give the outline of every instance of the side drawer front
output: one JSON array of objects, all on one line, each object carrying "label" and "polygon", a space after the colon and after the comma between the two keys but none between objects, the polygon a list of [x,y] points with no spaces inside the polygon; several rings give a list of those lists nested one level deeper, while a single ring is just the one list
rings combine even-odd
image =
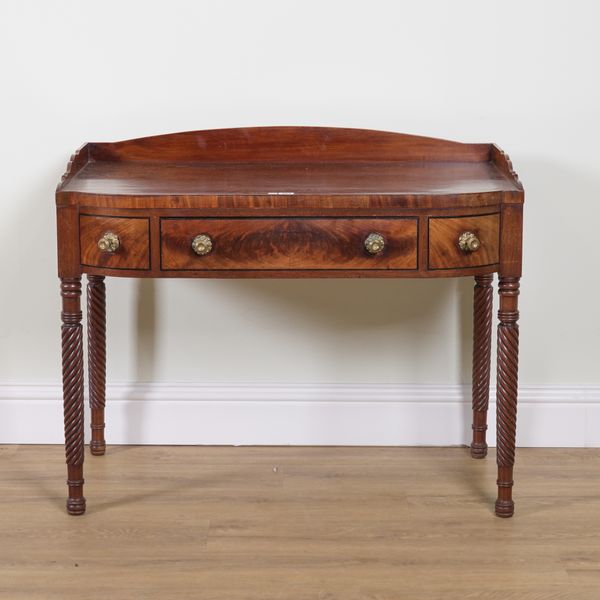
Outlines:
[{"label": "side drawer front", "polygon": [[[174,219],[166,218],[161,220],[161,265],[163,270],[257,270],[280,269],[300,270],[375,269],[417,269],[417,220],[413,218],[358,219],[346,218],[323,219],[315,218],[273,219]],[[385,248],[380,254],[372,255],[366,251],[364,244],[368,234],[376,232],[385,238]],[[209,254],[199,256],[192,250],[192,241],[198,234],[205,234],[212,239],[212,248]]]},{"label": "side drawer front", "polygon": [[[85,266],[125,269],[148,270],[150,266],[150,243],[149,218],[127,217],[117,217],[86,215],[80,215],[80,243],[81,263]],[[98,246],[98,241],[108,232],[116,234],[119,240],[119,248],[114,252],[102,252]]]},{"label": "side drawer front", "polygon": [[[500,217],[499,213],[489,215],[457,217],[430,217],[429,222],[429,245],[428,268],[433,270],[440,269],[454,269],[476,267],[495,264],[499,262],[499,247]],[[460,236],[468,231],[476,235],[480,243],[480,247],[476,251],[468,252],[461,250],[459,243]]]}]

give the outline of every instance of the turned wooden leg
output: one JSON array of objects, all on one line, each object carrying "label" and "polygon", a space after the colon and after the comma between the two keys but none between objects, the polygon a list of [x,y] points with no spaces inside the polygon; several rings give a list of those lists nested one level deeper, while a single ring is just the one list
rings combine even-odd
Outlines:
[{"label": "turned wooden leg", "polygon": [[471,448],[471,454],[473,458],[484,458],[487,454],[488,447],[486,442],[487,418],[489,399],[491,346],[493,291],[493,274],[475,277],[474,297],[473,348],[472,395],[473,421],[472,426],[473,434]]},{"label": "turned wooden leg", "polygon": [[91,435],[90,450],[93,455],[104,455],[106,447],[104,436],[105,423],[104,422],[106,379],[106,295],[104,277],[100,276],[88,275],[87,296],[88,350],[89,391],[91,414]]},{"label": "turned wooden leg", "polygon": [[73,515],[79,515],[85,512],[86,503],[83,494],[84,426],[84,398],[83,365],[82,316],[80,300],[81,294],[81,277],[61,278],[62,314],[62,359],[65,447],[68,476],[67,482],[68,488],[67,511]]},{"label": "turned wooden leg", "polygon": [[511,517],[514,512],[514,503],[512,499],[513,471],[515,456],[517,400],[518,390],[518,351],[519,333],[518,322],[519,314],[518,309],[519,277],[500,277],[499,284],[500,303],[498,332],[497,371],[497,434],[498,496],[495,507],[496,515],[500,517]]}]

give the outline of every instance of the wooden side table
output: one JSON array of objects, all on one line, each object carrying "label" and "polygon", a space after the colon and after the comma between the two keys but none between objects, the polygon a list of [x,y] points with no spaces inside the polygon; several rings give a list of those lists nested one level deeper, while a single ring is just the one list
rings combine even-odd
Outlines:
[{"label": "wooden side table", "polygon": [[104,455],[105,365],[106,361],[105,276],[146,277],[289,278],[342,277],[474,277],[473,418],[472,457],[483,458],[487,452],[486,435],[490,372],[493,273],[498,272],[500,302],[498,332],[497,413],[498,517],[510,517],[514,510],[512,496],[517,400],[518,342],[518,299],[521,268],[523,189],[506,154],[492,144],[467,144],[400,134],[365,130],[306,127],[264,127],[187,132],[112,143],[88,143],[74,154],[57,189],[58,268],[62,300],[62,350],[66,460],[68,467],[68,513],[84,514],[83,475],[84,443],[84,385],[81,276],[87,274],[89,394],[92,418],[91,454]]}]

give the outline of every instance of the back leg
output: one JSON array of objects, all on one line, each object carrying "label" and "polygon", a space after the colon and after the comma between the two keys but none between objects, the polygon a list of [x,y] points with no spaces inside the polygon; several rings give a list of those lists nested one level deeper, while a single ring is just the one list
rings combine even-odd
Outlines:
[{"label": "back leg", "polygon": [[104,421],[106,386],[106,296],[105,285],[103,276],[88,275],[87,294],[88,351],[89,392],[90,396],[91,418],[91,435],[90,450],[93,455],[101,455],[105,454],[106,445],[104,437],[105,425]]}]

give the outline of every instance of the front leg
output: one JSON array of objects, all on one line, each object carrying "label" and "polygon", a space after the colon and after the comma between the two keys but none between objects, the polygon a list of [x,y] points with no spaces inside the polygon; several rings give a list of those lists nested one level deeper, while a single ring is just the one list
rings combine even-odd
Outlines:
[{"label": "front leg", "polygon": [[514,503],[512,499],[513,475],[513,468],[515,460],[516,426],[518,383],[518,348],[519,342],[518,311],[519,277],[500,277],[499,284],[500,303],[497,348],[497,436],[498,496],[495,506],[496,515],[500,517],[511,517],[514,512]]},{"label": "front leg", "polygon": [[89,393],[91,413],[91,435],[90,450],[92,455],[101,455],[105,453],[106,445],[104,437],[105,421],[104,423],[106,379],[106,300],[105,284],[103,276],[88,275],[87,296],[88,350],[88,361]]},{"label": "front leg", "polygon": [[67,483],[68,487],[67,511],[74,516],[85,513],[86,503],[83,493],[84,427],[84,402],[82,320],[80,299],[81,295],[81,277],[61,278],[62,314],[62,362],[65,446],[68,475]]}]

